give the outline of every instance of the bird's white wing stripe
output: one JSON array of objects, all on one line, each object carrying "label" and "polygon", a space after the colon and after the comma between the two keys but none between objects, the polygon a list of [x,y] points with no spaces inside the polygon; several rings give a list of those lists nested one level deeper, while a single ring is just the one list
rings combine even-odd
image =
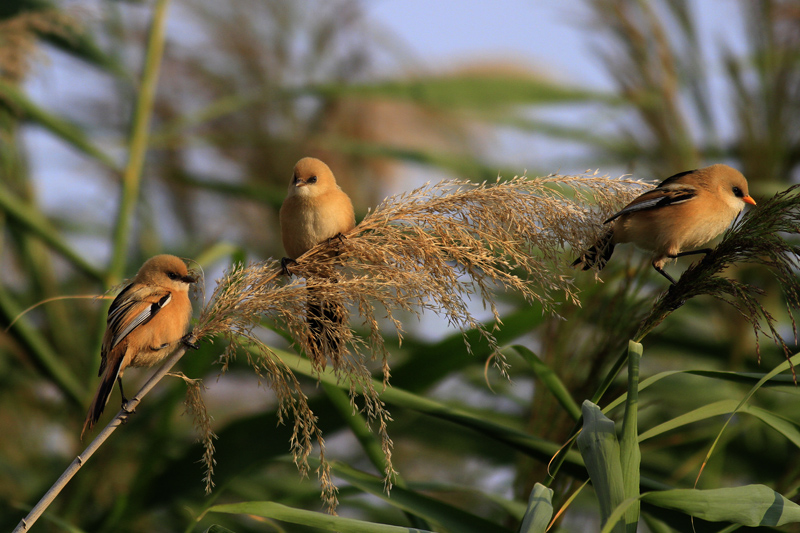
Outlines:
[{"label": "bird's white wing stripe", "polygon": [[114,339],[112,343],[111,350],[115,347],[128,335],[138,327],[152,318],[156,313],[162,309],[171,301],[172,297],[171,293],[169,293],[158,302],[144,308],[127,326],[124,330],[119,333]]}]

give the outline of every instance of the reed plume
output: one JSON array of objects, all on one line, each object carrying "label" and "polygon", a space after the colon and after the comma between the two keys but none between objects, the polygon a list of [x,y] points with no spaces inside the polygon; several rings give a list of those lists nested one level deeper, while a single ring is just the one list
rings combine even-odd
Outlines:
[{"label": "reed plume", "polygon": [[[612,180],[596,174],[579,176],[553,175],[536,179],[523,177],[478,184],[460,180],[445,181],[386,199],[341,239],[321,243],[299,258],[291,268],[294,277],[286,280],[276,260],[232,267],[220,281],[194,332],[199,339],[219,334],[229,342],[222,359],[224,370],[240,348],[258,375],[268,383],[279,399],[279,419],[290,416],[295,420],[291,451],[302,474],[308,473],[308,457],[315,442],[320,446],[322,496],[331,510],[336,507],[336,489],[332,483],[323,440],[300,384],[290,368],[253,332],[262,323],[285,333],[299,350],[312,354],[306,312],[309,291],[325,301],[334,302],[345,319],[342,324],[320,317],[324,335],[342,348],[340,357],[332,358],[332,372],[349,380],[351,403],[377,425],[385,456],[387,490],[392,480],[391,443],[387,429],[390,416],[373,384],[368,361],[380,360],[385,387],[390,377],[389,354],[384,343],[386,323],[402,343],[404,312],[418,318],[432,311],[463,332],[474,329],[493,350],[495,367],[505,376],[508,366],[491,331],[473,313],[470,302],[479,301],[492,312],[495,328],[502,325],[496,305],[496,290],[515,291],[531,302],[538,302],[546,312],[557,313],[555,296],[579,304],[562,248],[581,249],[600,232],[595,221],[604,218],[637,195],[645,185],[635,180]],[[358,323],[367,332],[362,338],[350,327]],[[312,361],[317,372],[323,372],[322,361]]]}]

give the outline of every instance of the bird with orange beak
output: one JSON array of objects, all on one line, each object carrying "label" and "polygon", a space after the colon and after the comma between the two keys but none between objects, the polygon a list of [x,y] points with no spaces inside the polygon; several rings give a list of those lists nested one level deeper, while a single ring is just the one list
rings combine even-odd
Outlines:
[{"label": "bird with orange beak", "polygon": [[122,386],[122,376],[127,367],[150,367],[164,360],[186,336],[192,313],[192,306],[188,293],[190,285],[196,282],[196,277],[190,274],[185,263],[180,258],[170,255],[156,255],[144,263],[130,284],[125,287],[113,301],[108,311],[107,326],[102,342],[100,371],[101,382],[91,404],[81,433],[81,437],[96,424],[108,401],[115,382],[119,383],[123,410],[127,403]]},{"label": "bird with orange beak", "polygon": [[617,244],[632,243],[641,249],[652,252],[652,267],[674,284],[675,280],[662,269],[667,262],[678,257],[711,252],[710,248],[696,249],[712,240],[728,228],[746,204],[757,205],[749,193],[747,180],[738,170],[723,164],[716,164],[704,168],[683,172],[667,178],[655,188],[639,196],[603,223],[611,226],[596,242],[572,264],[586,270],[595,266],[601,270],[609,260]]}]

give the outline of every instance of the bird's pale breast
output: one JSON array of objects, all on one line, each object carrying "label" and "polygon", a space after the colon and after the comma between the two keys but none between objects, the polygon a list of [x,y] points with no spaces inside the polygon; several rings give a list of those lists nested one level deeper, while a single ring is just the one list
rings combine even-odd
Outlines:
[{"label": "bird's pale breast", "polygon": [[339,234],[350,230],[353,226],[353,209],[349,198],[343,191],[337,190],[312,198],[305,198],[297,196],[287,199],[281,212],[281,225],[284,248],[289,256],[294,259],[302,255],[316,245]]}]

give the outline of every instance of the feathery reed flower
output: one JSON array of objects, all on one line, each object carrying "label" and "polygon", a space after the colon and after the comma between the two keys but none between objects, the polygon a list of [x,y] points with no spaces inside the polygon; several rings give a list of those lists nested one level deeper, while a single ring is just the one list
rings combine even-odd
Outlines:
[{"label": "feathery reed flower", "polygon": [[[596,237],[597,211],[604,217],[641,192],[642,183],[634,180],[612,180],[596,174],[581,176],[549,176],[537,179],[523,177],[478,184],[455,179],[423,187],[385,200],[342,239],[321,243],[299,258],[291,270],[295,277],[285,282],[278,261],[271,260],[246,266],[236,265],[220,281],[194,332],[200,338],[219,334],[230,342],[222,358],[225,369],[239,347],[254,346],[261,357],[247,359],[261,378],[265,378],[279,399],[281,420],[290,413],[295,422],[292,444],[295,461],[303,474],[308,470],[307,458],[315,440],[320,446],[322,496],[331,510],[336,506],[336,494],[324,456],[324,441],[297,378],[278,356],[252,332],[264,319],[290,336],[301,351],[311,353],[306,312],[309,294],[339,307],[337,315],[346,317],[343,325],[321,317],[324,334],[344,349],[342,357],[333,359],[333,373],[349,378],[351,401],[355,409],[360,394],[367,419],[377,424],[387,464],[385,473],[388,490],[392,480],[391,443],[387,429],[390,416],[373,384],[367,361],[381,359],[384,385],[389,382],[390,368],[380,318],[392,325],[402,343],[403,328],[399,310],[418,317],[426,311],[434,312],[463,332],[474,329],[493,347],[495,367],[505,375],[507,366],[493,335],[472,313],[469,303],[476,298],[491,310],[498,328],[501,323],[495,300],[495,289],[517,291],[529,301],[538,301],[546,312],[556,313],[554,295],[562,293],[568,301],[579,303],[561,248],[568,246],[579,249]],[[357,336],[348,324],[357,320],[369,332],[365,339]],[[320,361],[313,362],[317,371],[323,372]]]}]

